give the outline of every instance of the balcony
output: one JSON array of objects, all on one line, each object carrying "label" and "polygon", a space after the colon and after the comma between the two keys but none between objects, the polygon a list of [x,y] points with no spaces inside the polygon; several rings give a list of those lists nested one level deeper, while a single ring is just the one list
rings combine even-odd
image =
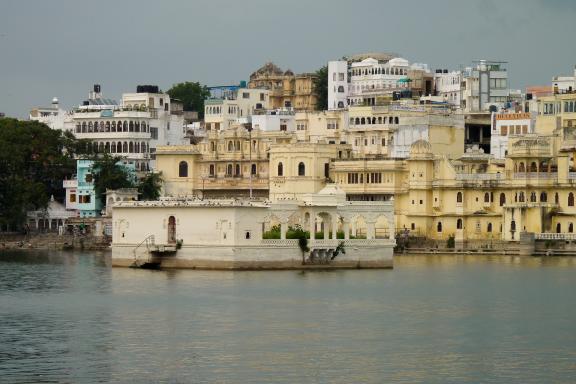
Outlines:
[{"label": "balcony", "polygon": [[490,181],[495,180],[499,180],[503,179],[503,175],[499,173],[458,173],[460,174],[456,174],[456,180],[461,181],[482,181],[486,180]]},{"label": "balcony", "polygon": [[558,178],[558,174],[556,172],[552,172],[548,173],[544,172],[540,173],[541,172],[516,172],[514,173],[513,174],[513,178],[516,179],[532,179],[551,180],[556,179]]}]

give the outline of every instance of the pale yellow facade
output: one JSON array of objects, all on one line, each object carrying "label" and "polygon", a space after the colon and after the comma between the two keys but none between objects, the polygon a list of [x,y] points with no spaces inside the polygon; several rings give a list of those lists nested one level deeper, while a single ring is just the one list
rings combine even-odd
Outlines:
[{"label": "pale yellow facade", "polygon": [[[444,241],[453,236],[458,241],[518,241],[521,232],[572,234],[576,223],[576,167],[574,163],[576,144],[576,94],[541,98],[541,110],[536,118],[535,133],[508,134],[507,154],[504,160],[495,159],[478,148],[464,150],[464,131],[461,117],[449,113],[444,115],[428,109],[381,107],[354,107],[347,111],[301,112],[295,115],[295,131],[248,131],[240,126],[221,131],[209,131],[206,140],[196,146],[160,148],[157,155],[158,168],[164,172],[166,194],[172,195],[191,194],[221,197],[247,196],[251,188],[253,197],[266,198],[274,201],[299,200],[307,194],[318,192],[333,180],[344,192],[348,201],[394,201],[395,221],[389,230]],[[178,164],[184,160],[190,162],[192,171],[184,179],[178,175]],[[414,141],[415,136],[400,138],[403,124],[409,132],[418,132],[425,137]],[[544,103],[554,106],[544,108]]]},{"label": "pale yellow facade", "polygon": [[283,71],[272,63],[267,63],[251,75],[248,87],[253,88],[266,89],[270,91],[270,103],[272,109],[293,108],[298,111],[310,111],[316,109],[317,98],[314,89],[314,82],[317,77],[315,73],[310,73],[294,74],[291,70]]}]

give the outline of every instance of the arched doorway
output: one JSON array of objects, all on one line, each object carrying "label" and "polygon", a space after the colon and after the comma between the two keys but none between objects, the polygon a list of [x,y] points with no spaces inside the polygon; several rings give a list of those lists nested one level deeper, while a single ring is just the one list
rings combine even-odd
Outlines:
[{"label": "arched doorway", "polygon": [[168,244],[172,244],[176,243],[176,220],[174,216],[170,216],[168,222]]}]

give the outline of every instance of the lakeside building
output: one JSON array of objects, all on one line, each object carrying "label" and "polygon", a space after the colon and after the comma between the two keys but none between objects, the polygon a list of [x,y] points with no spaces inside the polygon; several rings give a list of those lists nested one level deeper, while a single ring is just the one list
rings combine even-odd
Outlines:
[{"label": "lakeside building", "polygon": [[[328,264],[335,267],[360,268],[391,268],[395,240],[389,231],[379,231],[378,223],[393,221],[393,202],[367,203],[346,201],[345,194],[332,183],[316,193],[307,194],[300,200],[277,202],[266,201],[177,199],[170,198],[152,202],[120,202],[115,205],[113,213],[112,265],[117,266],[136,266],[160,264],[164,267],[212,269],[279,269],[316,267]],[[301,238],[287,238],[287,233],[298,227],[303,233]],[[268,238],[274,227],[279,228],[279,238]],[[354,223],[364,223],[365,232],[361,235]],[[304,240],[305,248],[301,245]]]},{"label": "lakeside building", "polygon": [[154,168],[155,155],[156,147],[160,145],[178,145],[186,142],[183,117],[180,113],[173,114],[171,110],[171,101],[169,95],[160,92],[157,86],[139,86],[136,93],[124,93],[120,104],[114,101],[102,97],[100,85],[95,85],[87,100],[73,111],[72,120],[75,127],[74,132],[78,139],[89,139],[95,152],[121,155],[139,171],[144,172]]},{"label": "lakeside building", "polygon": [[[93,160],[79,159],[77,162],[77,167],[76,174],[72,179],[63,181],[63,186],[66,190],[65,205],[67,211],[74,212],[74,216],[82,218],[92,218],[101,216],[104,202],[97,196],[94,183],[94,179]],[[133,164],[128,161],[123,161],[122,165],[132,177],[135,182],[136,179],[136,171]]]},{"label": "lakeside building", "polygon": [[[395,206],[394,232],[408,231],[412,234],[443,242],[452,235],[460,242],[489,241],[518,241],[520,232],[533,232],[540,236],[567,236],[572,233],[576,218],[574,207],[574,132],[576,125],[576,94],[562,94],[538,98],[538,114],[516,113],[493,114],[499,142],[495,147],[501,155],[493,156],[477,146],[464,149],[462,115],[430,105],[416,105],[423,110],[415,110],[400,103],[386,107],[352,107],[347,111],[333,111],[295,114],[296,132],[289,129],[265,133],[255,130],[251,132],[258,138],[267,137],[264,145],[257,138],[256,169],[266,171],[253,179],[252,189],[262,186],[253,196],[267,197],[272,201],[300,201],[306,194],[318,192],[332,181],[345,192],[347,201],[388,201],[394,198]],[[249,169],[249,132],[244,127],[218,133],[213,142],[200,143],[202,149],[192,146],[182,147],[181,153],[167,148],[160,168],[166,176],[165,191],[178,187],[180,191],[171,195],[208,195],[206,181],[201,176],[210,173],[210,163],[216,173],[213,178],[227,197],[248,195],[251,179],[228,177],[225,170],[232,164],[232,175],[237,167],[231,160],[239,161],[241,173]],[[180,162],[187,157],[194,160],[194,173],[183,179],[178,173]],[[343,126],[332,130],[327,129],[327,115],[339,116]],[[398,134],[397,126],[407,125],[409,134],[404,141]],[[226,154],[209,155],[211,148],[225,150]],[[316,127],[318,134],[310,134],[315,121],[323,121]],[[321,139],[323,128],[333,140]],[[238,147],[233,139],[235,134],[240,142]]]},{"label": "lakeside building", "polygon": [[307,73],[295,74],[290,70],[284,71],[270,61],[250,75],[250,79],[248,83],[248,88],[265,89],[269,91],[269,105],[271,109],[276,109],[291,108],[297,111],[316,110],[317,98],[314,92],[314,83],[317,77],[316,73]]}]

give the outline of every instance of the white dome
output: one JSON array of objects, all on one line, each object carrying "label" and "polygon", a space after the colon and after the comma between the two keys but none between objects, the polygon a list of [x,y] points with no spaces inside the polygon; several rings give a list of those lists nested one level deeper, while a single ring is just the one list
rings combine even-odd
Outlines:
[{"label": "white dome", "polygon": [[395,59],[391,59],[388,64],[391,66],[409,66],[409,62],[406,59],[402,58],[393,58]]},{"label": "white dome", "polygon": [[58,98],[56,97],[55,96],[52,100],[52,104],[58,104],[59,102]]}]

